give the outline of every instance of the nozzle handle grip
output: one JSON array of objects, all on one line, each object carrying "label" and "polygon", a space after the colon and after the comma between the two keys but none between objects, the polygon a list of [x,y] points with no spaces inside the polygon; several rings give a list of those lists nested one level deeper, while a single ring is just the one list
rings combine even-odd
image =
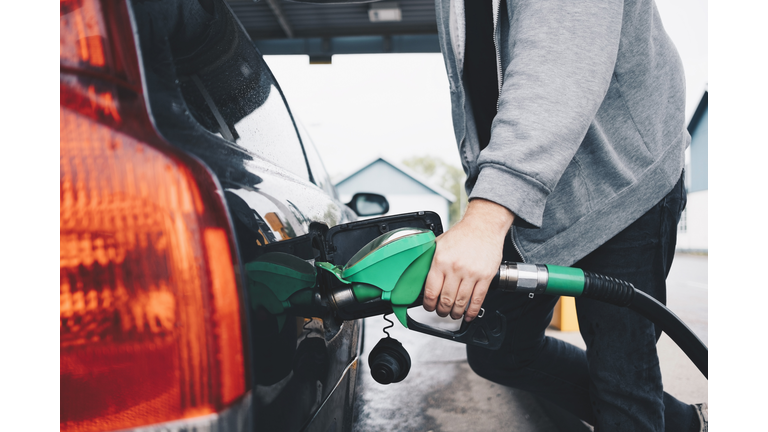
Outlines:
[{"label": "nozzle handle grip", "polygon": [[458,331],[452,331],[435,328],[418,322],[407,316],[408,329],[430,335],[462,343],[469,345],[473,345],[493,350],[500,349],[505,336],[507,328],[506,317],[501,313],[496,311],[482,315],[469,322],[463,321]]}]

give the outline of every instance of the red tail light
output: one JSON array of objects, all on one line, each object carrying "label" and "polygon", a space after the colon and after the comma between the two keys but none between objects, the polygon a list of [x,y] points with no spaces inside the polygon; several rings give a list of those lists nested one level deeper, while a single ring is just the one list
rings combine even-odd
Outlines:
[{"label": "red tail light", "polygon": [[[187,418],[221,411],[249,391],[242,330],[238,262],[227,214],[217,182],[202,164],[162,143],[154,132],[141,103],[141,97],[119,72],[118,64],[131,64],[116,57],[98,1],[61,1],[61,55],[62,71],[60,125],[60,327],[61,431],[111,430]],[[135,57],[132,34],[127,35],[127,45]],[[101,72],[111,74],[114,80],[102,79]]]}]

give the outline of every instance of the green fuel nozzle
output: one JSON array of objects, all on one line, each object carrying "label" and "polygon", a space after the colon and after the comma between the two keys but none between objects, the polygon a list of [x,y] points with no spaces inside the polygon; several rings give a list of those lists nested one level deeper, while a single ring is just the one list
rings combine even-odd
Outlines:
[{"label": "green fuel nozzle", "polygon": [[[389,232],[373,240],[354,255],[343,268],[333,267],[324,262],[316,264],[319,269],[332,273],[335,278],[349,286],[356,302],[361,303],[380,300],[390,304],[392,310],[402,324],[407,327],[407,308],[414,306],[422,291],[423,285],[430,268],[435,249],[435,235],[431,230],[414,228],[401,228]],[[339,302],[334,301],[335,305],[340,306]]]},{"label": "green fuel nozzle", "polygon": [[[496,350],[503,342],[507,326],[505,316],[499,312],[481,310],[481,314],[470,322],[463,322],[457,331],[439,329],[417,322],[407,314],[408,309],[422,304],[423,288],[435,251],[435,234],[428,228],[399,228],[385,233],[372,240],[351,257],[344,266],[320,261],[313,264],[291,255],[278,252],[267,253],[245,266],[248,275],[251,304],[254,309],[261,308],[276,316],[281,329],[287,314],[308,317],[322,317],[330,315],[343,321],[393,313],[405,328],[434,336]],[[506,292],[527,293],[529,297],[544,295],[586,297],[635,310],[661,327],[686,353],[706,376],[707,348],[677,317],[656,300],[637,290],[628,282],[570,267],[536,264],[502,262],[490,288]]]},{"label": "green fuel nozzle", "polygon": [[[378,236],[359,250],[342,266],[320,261],[313,265],[292,255],[277,252],[264,254],[257,260],[246,264],[252,307],[264,309],[278,318],[278,324],[281,329],[287,314],[307,316],[322,316],[329,313],[340,320],[349,320],[393,313],[404,327],[435,336],[494,349],[499,347],[506,331],[506,318],[496,311],[484,312],[470,323],[463,322],[458,331],[448,331],[421,324],[407,314],[408,309],[422,304],[423,288],[435,251],[435,235],[431,230],[423,228],[399,228]],[[596,278],[580,269],[550,265],[505,262],[500,265],[499,271],[490,288],[508,292],[528,293],[530,297],[540,294],[562,295],[578,297],[596,291],[591,287],[598,286],[597,293],[614,292],[606,288],[606,278]],[[626,303],[627,293],[633,289],[629,284],[615,283],[623,289],[617,297]]]}]

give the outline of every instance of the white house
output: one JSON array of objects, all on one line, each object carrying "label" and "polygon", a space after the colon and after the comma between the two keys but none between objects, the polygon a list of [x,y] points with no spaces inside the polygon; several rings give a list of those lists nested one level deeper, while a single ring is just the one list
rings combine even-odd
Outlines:
[{"label": "white house", "polygon": [[678,230],[677,249],[682,251],[695,252],[708,252],[708,94],[706,90],[697,108],[688,125],[688,130],[691,135],[690,160],[686,165],[687,208],[682,214]]},{"label": "white house", "polygon": [[390,206],[389,215],[419,211],[433,211],[440,216],[445,231],[448,227],[449,217],[449,205],[456,200],[455,196],[449,192],[437,186],[431,184],[421,176],[408,168],[380,157],[357,169],[336,183],[340,198],[344,202],[348,202],[356,192],[378,193],[386,197]]}]

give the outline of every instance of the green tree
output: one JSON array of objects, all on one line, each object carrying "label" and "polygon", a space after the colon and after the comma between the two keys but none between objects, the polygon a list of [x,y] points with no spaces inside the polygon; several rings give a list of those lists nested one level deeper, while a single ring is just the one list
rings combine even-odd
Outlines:
[{"label": "green tree", "polygon": [[462,169],[449,164],[437,157],[425,155],[412,157],[402,161],[403,164],[424,177],[432,183],[452,193],[458,199],[449,205],[449,216],[448,227],[452,226],[461,219],[467,204],[467,198],[464,186],[464,182],[466,177]]}]

